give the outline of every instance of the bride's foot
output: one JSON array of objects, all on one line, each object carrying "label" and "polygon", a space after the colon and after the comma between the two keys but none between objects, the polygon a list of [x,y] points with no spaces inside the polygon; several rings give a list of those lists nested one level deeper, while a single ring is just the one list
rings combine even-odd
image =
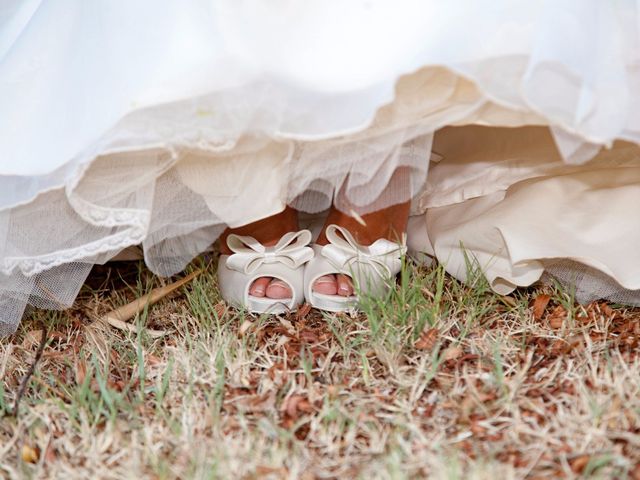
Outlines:
[{"label": "bride's foot", "polygon": [[353,295],[354,289],[350,277],[340,274],[335,275],[326,275],[317,279],[312,288],[317,293],[328,295],[338,295],[346,297]]},{"label": "bride's foot", "polygon": [[[276,244],[284,234],[298,230],[297,212],[288,206],[283,212],[259,221],[240,227],[232,229],[227,229],[222,235],[220,239],[220,245],[221,253],[229,255],[232,253],[227,244],[226,239],[230,234],[234,234],[244,236],[251,236],[265,246],[272,246]],[[288,299],[292,298],[293,294],[290,287],[283,281],[270,277],[261,277],[254,281],[249,290],[249,294],[254,297],[276,299]]]},{"label": "bride's foot", "polygon": [[[400,243],[406,229],[410,208],[410,202],[399,204],[362,216],[358,220],[334,208],[330,212],[320,235],[316,242],[320,245],[326,245],[328,241],[325,234],[327,225],[335,224],[348,230],[359,244],[369,246],[377,240],[381,238]],[[312,284],[312,290],[317,293],[327,295],[337,295],[345,297],[350,297],[355,293],[351,277],[341,274],[323,275]]]},{"label": "bride's foot", "polygon": [[[253,282],[249,289],[249,295],[256,297],[265,297],[273,299],[286,299],[291,298],[293,294],[290,288],[283,281],[269,277],[262,277]],[[273,245],[266,244],[267,247]]]}]

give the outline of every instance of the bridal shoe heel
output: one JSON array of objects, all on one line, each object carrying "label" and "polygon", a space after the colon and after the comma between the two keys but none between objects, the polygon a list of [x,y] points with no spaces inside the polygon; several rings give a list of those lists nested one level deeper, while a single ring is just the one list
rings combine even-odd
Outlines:
[{"label": "bridal shoe heel", "polygon": [[[232,234],[227,237],[227,245],[233,253],[229,255],[220,255],[218,273],[219,288],[223,299],[235,307],[259,314],[265,313],[278,314],[296,310],[304,300],[304,265],[314,257],[314,250],[308,246],[312,238],[311,232],[307,230],[286,233],[274,246],[265,246],[252,237]],[[272,277],[285,283],[292,292],[292,298],[276,299],[249,295],[250,288],[254,281],[262,277]]]},{"label": "bridal shoe heel", "polygon": [[351,277],[355,291],[369,295],[378,296],[384,295],[395,282],[395,277],[400,271],[402,263],[402,257],[406,252],[406,246],[383,239],[379,239],[369,246],[360,245],[349,231],[342,227],[335,225],[329,225],[326,230],[326,237],[329,243],[323,246],[314,244],[313,248],[315,255],[307,264],[304,270],[304,294],[307,301],[311,306],[321,310],[332,312],[352,311],[358,309],[359,299],[357,295],[347,297],[323,294],[314,291],[313,287],[316,281],[321,277],[332,274],[343,274]]}]

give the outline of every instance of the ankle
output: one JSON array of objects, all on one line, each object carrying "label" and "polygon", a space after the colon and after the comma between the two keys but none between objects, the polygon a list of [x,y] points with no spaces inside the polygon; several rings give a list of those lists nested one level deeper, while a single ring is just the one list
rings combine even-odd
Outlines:
[{"label": "ankle", "polygon": [[409,214],[410,203],[408,202],[403,204],[395,205],[379,211],[364,215],[357,219],[342,212],[334,208],[330,212],[325,222],[325,225],[316,243],[320,245],[326,245],[328,242],[325,232],[328,225],[335,224],[347,229],[354,237],[356,241],[362,245],[369,246],[377,240],[382,238],[394,242],[401,242],[405,232]]}]

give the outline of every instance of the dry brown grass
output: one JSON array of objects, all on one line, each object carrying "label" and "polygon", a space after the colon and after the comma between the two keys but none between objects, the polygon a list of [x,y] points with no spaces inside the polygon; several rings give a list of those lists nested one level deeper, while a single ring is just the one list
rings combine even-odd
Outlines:
[{"label": "dry brown grass", "polygon": [[[136,333],[124,332],[95,321],[96,316],[141,296],[160,282],[140,266],[118,265],[96,269],[73,310],[62,313],[33,311],[16,334],[0,342],[0,476],[11,478],[408,478],[621,478],[640,479],[640,311],[601,304],[578,307],[566,293],[546,287],[505,298],[492,294],[479,275],[469,288],[447,277],[440,268],[407,268],[396,291],[383,301],[370,301],[360,316],[326,316],[306,310],[284,317],[254,318],[227,309],[219,299],[212,269],[135,318]],[[48,343],[15,417],[9,415],[21,379],[35,355],[43,325],[49,325]],[[145,335],[145,327],[168,331],[161,339]]]}]

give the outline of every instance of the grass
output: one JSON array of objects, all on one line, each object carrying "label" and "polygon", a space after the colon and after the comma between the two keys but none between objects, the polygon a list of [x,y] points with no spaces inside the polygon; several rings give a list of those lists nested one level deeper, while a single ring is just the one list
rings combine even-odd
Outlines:
[{"label": "grass", "polygon": [[[134,333],[117,330],[93,319],[148,292],[161,282],[138,264],[116,264],[95,269],[72,310],[64,312],[31,311],[16,334],[0,341],[0,475],[9,478],[414,478],[420,476],[448,479],[521,478],[640,478],[640,312],[599,303],[577,306],[572,295],[555,286],[526,290],[506,298],[493,294],[481,275],[473,275],[468,287],[447,276],[441,267],[405,266],[397,288],[384,299],[366,299],[361,315],[328,315],[306,309],[279,317],[253,317],[228,309],[220,299],[212,267],[189,284],[136,317]],[[15,416],[10,415],[20,383],[34,357],[44,325],[48,326],[48,342]],[[147,327],[168,332],[159,339],[145,334]]]}]

